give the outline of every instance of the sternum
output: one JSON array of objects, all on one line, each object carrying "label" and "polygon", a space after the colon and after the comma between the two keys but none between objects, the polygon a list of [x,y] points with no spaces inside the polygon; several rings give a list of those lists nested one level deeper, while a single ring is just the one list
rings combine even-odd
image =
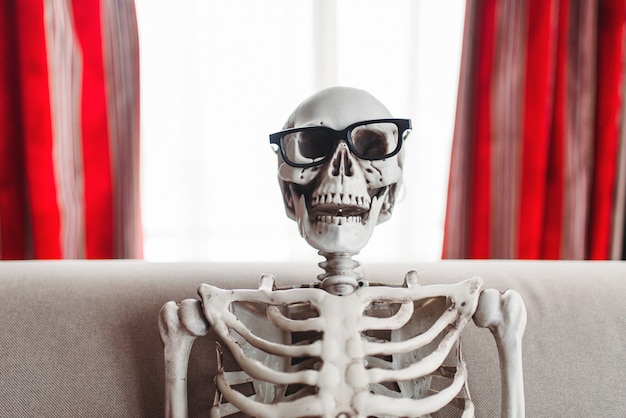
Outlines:
[{"label": "sternum", "polygon": [[345,296],[337,296],[329,294],[323,299],[321,310],[326,318],[322,341],[322,367],[320,371],[319,392],[322,402],[327,413],[334,414],[354,412],[353,399],[355,395],[367,389],[368,385],[367,372],[363,363],[364,354],[359,326],[360,321],[363,311],[362,303],[355,293]]}]

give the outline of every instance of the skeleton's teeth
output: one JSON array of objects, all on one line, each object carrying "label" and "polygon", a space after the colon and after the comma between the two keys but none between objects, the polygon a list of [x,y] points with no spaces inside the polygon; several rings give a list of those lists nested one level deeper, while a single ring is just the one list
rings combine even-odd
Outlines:
[{"label": "skeleton's teeth", "polygon": [[326,204],[345,205],[359,206],[365,209],[368,209],[371,203],[371,199],[367,196],[357,196],[347,193],[325,193],[327,194],[315,195],[311,196],[311,205],[314,206]]},{"label": "skeleton's teeth", "polygon": [[321,215],[316,218],[317,222],[325,223],[327,224],[342,225],[352,223],[362,223],[362,218],[359,216],[347,216],[349,217],[337,216]]}]

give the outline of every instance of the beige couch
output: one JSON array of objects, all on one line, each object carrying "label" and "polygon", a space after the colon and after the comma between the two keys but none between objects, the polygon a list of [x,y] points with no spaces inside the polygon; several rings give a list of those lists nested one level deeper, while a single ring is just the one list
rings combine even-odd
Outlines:
[{"label": "beige couch", "polygon": [[[196,297],[196,287],[204,282],[226,287],[255,287],[261,274],[268,271],[276,276],[278,285],[313,282],[320,269],[316,265],[285,264],[164,264],[127,261],[0,262],[0,417],[158,417],[163,415],[163,358],[157,323],[159,310],[165,302]],[[400,282],[408,269],[417,269],[423,283],[452,283],[477,275],[484,277],[486,287],[517,289],[525,300],[528,311],[528,323],[524,343],[524,363],[527,417],[626,417],[626,263],[608,262],[447,261],[438,263],[364,264],[363,270],[371,281]],[[497,417],[499,409],[499,375],[496,349],[489,332],[471,324],[464,334],[463,348],[469,369],[471,391],[479,417]],[[209,338],[205,338],[194,345],[189,376],[190,416],[206,416],[212,399],[211,375],[214,371]]]}]

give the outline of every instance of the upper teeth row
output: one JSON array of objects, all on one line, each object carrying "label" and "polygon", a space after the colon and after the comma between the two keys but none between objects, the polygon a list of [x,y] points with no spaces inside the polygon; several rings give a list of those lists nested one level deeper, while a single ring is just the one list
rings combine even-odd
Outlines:
[{"label": "upper teeth row", "polygon": [[311,201],[312,205],[333,203],[339,205],[352,205],[364,207],[369,207],[371,203],[371,199],[369,197],[355,196],[350,194],[342,193],[329,193],[324,195],[313,195]]}]

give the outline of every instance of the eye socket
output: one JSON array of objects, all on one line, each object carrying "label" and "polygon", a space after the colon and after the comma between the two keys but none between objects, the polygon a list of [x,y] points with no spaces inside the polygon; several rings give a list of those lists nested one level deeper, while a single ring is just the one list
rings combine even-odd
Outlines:
[{"label": "eye socket", "polygon": [[334,142],[333,135],[328,131],[320,129],[308,129],[285,135],[283,139],[283,146],[285,150],[286,156],[289,161],[294,163],[301,164],[317,162],[322,160],[331,154]]},{"label": "eye socket", "polygon": [[351,135],[352,142],[357,153],[364,157],[374,159],[382,158],[393,152],[396,148],[398,143],[397,136],[397,127],[392,123],[377,123],[373,124],[360,126],[352,130]]}]

